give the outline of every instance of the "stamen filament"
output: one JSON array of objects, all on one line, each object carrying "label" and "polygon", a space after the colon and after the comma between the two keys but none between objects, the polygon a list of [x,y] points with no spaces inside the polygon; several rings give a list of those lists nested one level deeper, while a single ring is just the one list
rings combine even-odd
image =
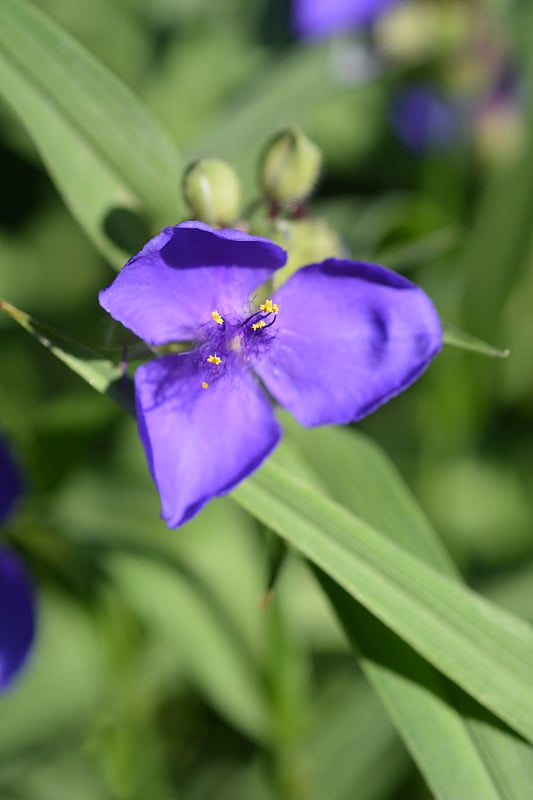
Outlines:
[{"label": "stamen filament", "polygon": [[[266,327],[270,327],[274,322],[279,310],[278,304],[273,303],[271,299],[268,299],[260,305],[258,310],[253,313],[243,321],[243,325],[251,324],[252,329],[255,331]],[[269,323],[264,320],[271,316],[273,317]]]}]

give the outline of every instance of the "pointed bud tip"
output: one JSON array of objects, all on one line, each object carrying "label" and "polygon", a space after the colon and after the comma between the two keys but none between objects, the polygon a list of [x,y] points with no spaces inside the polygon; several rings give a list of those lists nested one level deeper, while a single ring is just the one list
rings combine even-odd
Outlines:
[{"label": "pointed bud tip", "polygon": [[195,218],[210,225],[224,227],[231,226],[239,216],[241,205],[241,188],[239,179],[235,171],[224,161],[217,159],[199,159],[188,166],[184,173],[182,181],[182,193]]}]

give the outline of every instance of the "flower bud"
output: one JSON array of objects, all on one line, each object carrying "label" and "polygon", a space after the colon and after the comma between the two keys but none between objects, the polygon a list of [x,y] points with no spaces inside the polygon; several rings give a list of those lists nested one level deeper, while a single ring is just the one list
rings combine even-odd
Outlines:
[{"label": "flower bud", "polygon": [[195,219],[205,222],[212,226],[218,226],[223,227],[231,225],[239,215],[241,204],[241,190],[239,178],[233,169],[224,161],[216,159],[199,159],[191,164],[184,173],[182,183],[182,192],[185,200],[193,212]]},{"label": "flower bud", "polygon": [[288,257],[286,265],[275,272],[273,276],[271,290],[276,289],[301,267],[307,264],[319,262],[327,258],[345,256],[342,242],[336,232],[322,219],[300,219],[298,220],[265,220],[254,223],[250,232],[269,239],[275,242],[288,251]]},{"label": "flower bud", "polygon": [[322,156],[318,147],[297,127],[291,127],[276,135],[268,144],[262,156],[260,163],[260,179],[262,188],[266,196],[272,201],[284,206],[293,205],[304,199],[312,192],[320,172]]},{"label": "flower bud", "polygon": [[510,102],[500,101],[488,105],[478,116],[475,132],[475,147],[480,158],[488,164],[495,166],[508,166],[520,153],[524,143],[525,132],[524,121],[519,108]]},{"label": "flower bud", "polygon": [[377,21],[374,34],[378,50],[383,56],[402,63],[415,63],[441,55],[454,52],[462,46],[466,46],[469,22],[469,13],[462,3],[457,0],[443,4],[425,2],[425,0],[407,0],[393,8]]}]

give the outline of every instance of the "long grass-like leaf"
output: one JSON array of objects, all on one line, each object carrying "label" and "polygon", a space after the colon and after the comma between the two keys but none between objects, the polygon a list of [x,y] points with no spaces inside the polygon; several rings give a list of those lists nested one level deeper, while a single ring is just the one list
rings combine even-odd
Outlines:
[{"label": "long grass-like leaf", "polygon": [[30,134],[50,174],[71,211],[95,244],[114,265],[121,266],[127,256],[139,248],[153,230],[175,221],[179,203],[176,185],[180,163],[178,155],[168,137],[133,94],[74,39],[36,8],[23,0],[3,0],[0,4],[0,94],[13,109]]},{"label": "long grass-like leaf", "polygon": [[135,415],[135,407],[132,382],[121,366],[109,361],[46,325],[37,321],[24,312],[5,301],[0,299],[0,309],[6,313],[54,355],[98,392],[108,395],[112,399],[125,411],[131,415]]}]

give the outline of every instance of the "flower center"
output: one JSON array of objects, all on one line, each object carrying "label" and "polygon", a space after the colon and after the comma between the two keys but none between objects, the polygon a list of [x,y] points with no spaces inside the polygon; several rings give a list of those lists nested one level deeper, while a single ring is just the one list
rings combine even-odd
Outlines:
[{"label": "flower center", "polygon": [[207,389],[211,383],[227,373],[235,363],[254,365],[264,354],[275,337],[269,330],[275,323],[279,309],[277,304],[268,298],[251,314],[243,320],[232,320],[224,316],[216,309],[211,312],[212,321],[204,327],[204,338],[199,350],[201,362],[202,388]]}]

